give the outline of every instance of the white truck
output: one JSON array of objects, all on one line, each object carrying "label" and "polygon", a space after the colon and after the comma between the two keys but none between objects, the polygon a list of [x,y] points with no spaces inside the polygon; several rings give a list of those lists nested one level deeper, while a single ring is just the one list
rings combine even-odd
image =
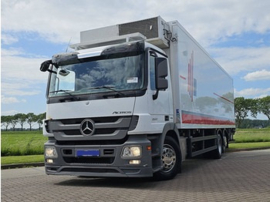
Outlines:
[{"label": "white truck", "polygon": [[55,55],[41,64],[40,70],[49,72],[47,92],[47,110],[44,122],[43,133],[48,139],[44,146],[46,173],[50,175],[67,175],[101,177],[154,177],[161,180],[171,179],[181,171],[181,164],[185,159],[203,154],[220,159],[235,131],[233,85],[233,80],[216,61],[212,59],[209,55],[177,21],[167,22],[159,16],[154,18],[80,32],[80,43],[71,45],[74,51]]}]

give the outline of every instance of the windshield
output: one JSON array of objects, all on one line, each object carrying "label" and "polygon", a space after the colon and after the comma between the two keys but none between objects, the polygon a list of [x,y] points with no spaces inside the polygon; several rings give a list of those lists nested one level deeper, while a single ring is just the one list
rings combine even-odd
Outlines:
[{"label": "windshield", "polygon": [[53,71],[57,73],[51,73],[49,88],[49,97],[69,95],[89,94],[93,93],[114,92],[121,92],[122,95],[124,91],[140,89],[143,87],[144,73],[144,65],[143,54],[138,55],[123,57],[113,58],[107,59],[89,60],[78,63],[60,66],[57,68],[53,66]]}]

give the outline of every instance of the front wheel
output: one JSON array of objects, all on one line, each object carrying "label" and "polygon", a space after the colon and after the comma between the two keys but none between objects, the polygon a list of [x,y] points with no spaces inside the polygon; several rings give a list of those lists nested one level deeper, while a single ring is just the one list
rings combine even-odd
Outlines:
[{"label": "front wheel", "polygon": [[165,139],[163,146],[163,149],[161,158],[163,166],[163,169],[155,173],[154,174],[154,178],[158,180],[168,180],[174,178],[177,174],[181,168],[181,160],[182,162],[181,156],[181,152],[178,145],[175,140],[171,137],[167,136]]}]

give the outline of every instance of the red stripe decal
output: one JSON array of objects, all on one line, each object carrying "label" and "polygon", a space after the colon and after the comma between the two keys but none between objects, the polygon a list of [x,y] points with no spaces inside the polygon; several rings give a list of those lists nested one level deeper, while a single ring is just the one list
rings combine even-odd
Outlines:
[{"label": "red stripe decal", "polygon": [[201,115],[190,114],[186,114],[182,113],[182,123],[191,124],[203,124],[220,125],[235,125],[235,123],[231,120],[225,120],[209,117]]}]

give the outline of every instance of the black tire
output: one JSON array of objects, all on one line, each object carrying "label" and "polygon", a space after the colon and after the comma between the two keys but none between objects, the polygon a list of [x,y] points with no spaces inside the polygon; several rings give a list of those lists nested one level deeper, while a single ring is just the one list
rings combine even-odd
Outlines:
[{"label": "black tire", "polygon": [[227,141],[226,137],[224,134],[222,137],[222,153],[224,153],[226,149]]},{"label": "black tire", "polygon": [[161,158],[163,165],[163,169],[155,173],[154,174],[154,179],[159,180],[168,180],[174,178],[181,170],[181,160],[182,162],[181,152],[179,147],[175,140],[171,137],[167,136],[165,139],[163,146],[163,150]]},{"label": "black tire", "polygon": [[228,136],[226,135],[224,135],[223,140],[223,149],[224,147],[223,152],[225,152],[225,150],[229,148],[229,143]]},{"label": "black tire", "polygon": [[217,134],[217,140],[216,138],[217,144],[217,149],[215,149],[212,153],[212,157],[215,159],[220,159],[222,155],[223,149],[223,145],[222,136],[219,134]]},{"label": "black tire", "polygon": [[229,147],[229,140],[230,142],[229,137],[230,136],[226,135],[227,144],[226,145],[226,149],[230,148]]},{"label": "black tire", "polygon": [[227,142],[226,149],[230,148],[229,147],[229,141],[227,137]]}]

